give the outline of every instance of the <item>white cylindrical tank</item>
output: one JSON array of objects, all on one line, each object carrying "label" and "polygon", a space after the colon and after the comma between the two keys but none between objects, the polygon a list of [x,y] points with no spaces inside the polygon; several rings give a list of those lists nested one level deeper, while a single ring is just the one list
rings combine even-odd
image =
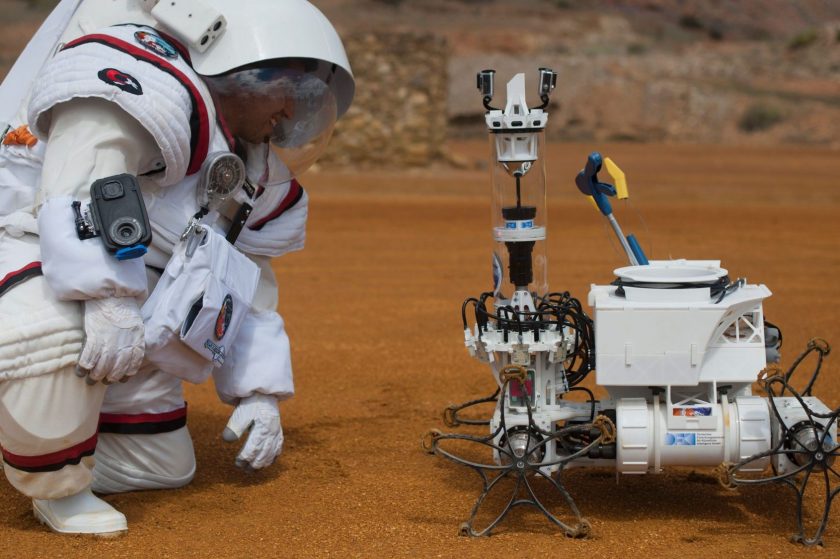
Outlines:
[{"label": "white cylindrical tank", "polygon": [[[617,401],[616,412],[617,444],[616,467],[621,473],[632,474],[657,473],[665,466],[716,466],[722,463],[736,463],[745,458],[770,449],[771,431],[770,412],[766,399],[753,396],[735,398],[735,402],[729,402],[724,396],[719,404],[704,405],[704,428],[687,428],[683,425],[669,427],[669,418],[673,417],[675,409],[655,396],[653,402],[649,403],[643,398],[625,398]],[[751,464],[749,470],[762,471],[768,462],[766,458]]]}]

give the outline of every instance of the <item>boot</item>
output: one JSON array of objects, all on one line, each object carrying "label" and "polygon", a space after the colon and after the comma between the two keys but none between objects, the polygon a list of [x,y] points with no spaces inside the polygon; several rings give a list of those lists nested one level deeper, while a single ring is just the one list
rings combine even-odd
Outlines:
[{"label": "boot", "polygon": [[127,531],[127,522],[125,516],[110,505],[93,494],[89,487],[80,493],[59,499],[51,499],[47,500],[33,499],[33,511],[37,519],[54,531],[60,533],[83,534],[91,534],[105,536],[114,536]]}]

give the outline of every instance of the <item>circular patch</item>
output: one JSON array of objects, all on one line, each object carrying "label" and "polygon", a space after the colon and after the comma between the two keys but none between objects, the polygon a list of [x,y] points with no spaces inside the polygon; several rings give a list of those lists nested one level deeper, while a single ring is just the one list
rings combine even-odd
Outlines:
[{"label": "circular patch", "polygon": [[143,92],[139,82],[133,77],[119,70],[111,68],[107,68],[100,71],[98,74],[99,79],[108,84],[113,85],[126,92],[136,95],[142,95]]},{"label": "circular patch", "polygon": [[159,36],[154,34],[143,31],[137,31],[134,35],[136,41],[142,45],[147,49],[157,54],[166,58],[177,58],[177,50],[168,42]]},{"label": "circular patch", "polygon": [[232,297],[229,293],[225,298],[223,302],[215,324],[214,334],[217,340],[221,340],[225,335],[230,323],[232,317],[233,305]]}]

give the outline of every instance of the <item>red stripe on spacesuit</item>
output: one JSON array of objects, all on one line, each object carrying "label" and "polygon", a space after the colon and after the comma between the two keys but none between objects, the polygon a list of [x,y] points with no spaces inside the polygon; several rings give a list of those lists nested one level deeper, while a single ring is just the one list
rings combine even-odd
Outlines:
[{"label": "red stripe on spacesuit", "polygon": [[[147,62],[170,74],[184,86],[190,95],[194,110],[198,115],[197,132],[191,125],[191,155],[187,175],[193,174],[199,170],[207,155],[209,148],[210,135],[209,130],[209,117],[207,108],[200,93],[196,87],[185,74],[161,57],[112,36],[101,34],[91,34],[79,38],[66,44],[62,50],[73,48],[85,44],[95,43],[105,45],[130,55],[141,61]],[[192,144],[195,139],[195,145]]]},{"label": "red stripe on spacesuit", "polygon": [[127,424],[150,423],[166,422],[177,419],[185,418],[187,414],[187,407],[186,406],[173,411],[161,413],[127,414],[118,414],[100,413],[100,423],[118,423]]},{"label": "red stripe on spacesuit", "polygon": [[2,449],[3,460],[10,466],[16,469],[29,472],[39,472],[56,471],[68,465],[78,464],[83,457],[93,455],[97,442],[97,433],[91,437],[76,445],[56,452],[34,456],[26,456],[18,455]]},{"label": "red stripe on spacesuit", "polygon": [[99,433],[109,433],[133,435],[141,434],[145,435],[171,432],[184,427],[186,423],[187,410],[185,406],[174,411],[154,414],[150,413],[144,414],[112,414],[104,413],[100,414]]},{"label": "red stripe on spacesuit", "polygon": [[303,197],[303,189],[296,179],[292,179],[289,191],[286,196],[282,199],[280,203],[272,212],[249,227],[249,229],[257,231],[261,230],[267,223],[279,217],[298,202]]},{"label": "red stripe on spacesuit", "polygon": [[217,111],[217,121],[227,143],[229,148],[232,152],[235,151],[235,146],[236,142],[234,137],[229,128],[226,121],[223,117],[221,111]]},{"label": "red stripe on spacesuit", "polygon": [[0,281],[0,296],[13,287],[26,280],[32,277],[38,276],[43,274],[42,269],[42,263],[39,261],[35,261],[19,269],[6,274]]}]

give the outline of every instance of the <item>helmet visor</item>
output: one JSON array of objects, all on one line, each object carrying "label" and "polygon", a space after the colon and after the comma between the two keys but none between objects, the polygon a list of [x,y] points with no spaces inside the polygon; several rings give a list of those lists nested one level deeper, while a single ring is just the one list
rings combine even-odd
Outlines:
[{"label": "helmet visor", "polygon": [[314,163],[326,148],[337,120],[337,103],[331,84],[333,73],[329,65],[313,59],[282,59],[234,70],[225,74],[206,78],[210,88],[223,99],[224,116],[229,122],[236,123],[234,133],[247,142],[256,143],[269,142],[289,171],[291,177],[300,175]]}]

